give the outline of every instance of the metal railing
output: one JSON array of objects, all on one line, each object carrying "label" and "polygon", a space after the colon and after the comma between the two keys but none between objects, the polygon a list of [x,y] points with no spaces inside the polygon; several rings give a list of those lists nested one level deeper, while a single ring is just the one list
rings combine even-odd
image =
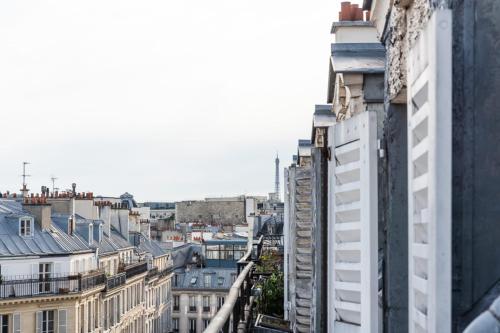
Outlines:
[{"label": "metal railing", "polygon": [[45,276],[35,275],[24,278],[9,279],[8,277],[2,277],[0,281],[0,299],[16,298],[35,297],[66,294],[77,293],[105,284],[106,280],[105,273],[100,271],[86,275],[77,274],[79,275],[53,276]]},{"label": "metal railing", "polygon": [[120,273],[118,273],[112,276],[106,277],[106,290],[110,290],[120,286],[126,284],[126,273],[124,272]]},{"label": "metal railing", "polygon": [[123,268],[124,273],[125,271],[126,277],[127,279],[139,274],[143,273],[148,271],[147,262],[145,261],[141,261],[127,265]]},{"label": "metal railing", "polygon": [[251,294],[251,290],[253,286],[253,281],[252,274],[254,266],[252,258],[259,259],[262,248],[263,236],[258,241],[254,243],[252,247],[248,249],[244,257],[239,260],[237,264],[238,276],[236,280],[231,287],[223,305],[218,311],[211,321],[209,325],[204,331],[206,333],[216,333],[223,332],[225,333],[236,332],[240,329],[247,331],[252,321],[252,313],[250,310],[252,299]]}]

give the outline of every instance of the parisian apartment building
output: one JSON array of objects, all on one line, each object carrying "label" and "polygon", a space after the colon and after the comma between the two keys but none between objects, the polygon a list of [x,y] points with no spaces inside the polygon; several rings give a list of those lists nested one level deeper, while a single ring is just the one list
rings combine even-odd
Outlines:
[{"label": "parisian apartment building", "polygon": [[310,137],[300,138],[292,164],[285,168],[285,257],[285,316],[293,332],[373,333],[382,332],[440,333],[445,332],[494,332],[499,330],[500,297],[500,231],[498,203],[500,121],[495,93],[500,87],[498,40],[500,7],[496,1],[434,1],[420,0],[398,1],[364,0],[361,5],[342,2],[338,21],[333,22],[331,30],[333,41],[325,68],[328,84],[325,99],[311,106],[312,124]]},{"label": "parisian apartment building", "polygon": [[171,284],[173,269],[171,254],[149,237],[148,212],[142,212],[129,195],[113,198],[96,197],[91,193],[76,193],[74,184],[73,191],[57,193],[43,189],[41,194],[31,194],[17,195],[4,193],[0,199],[0,325],[3,332],[66,333],[117,332],[138,333],[170,332],[172,299]]},{"label": "parisian apartment building", "polygon": [[172,319],[172,332],[201,333],[207,328],[213,318],[224,304],[227,295],[237,276],[237,261],[241,259],[247,251],[248,244],[247,239],[235,238],[215,239],[205,241],[201,246],[194,246],[186,247],[183,255],[174,261],[179,267],[175,269],[172,281],[173,306]]}]

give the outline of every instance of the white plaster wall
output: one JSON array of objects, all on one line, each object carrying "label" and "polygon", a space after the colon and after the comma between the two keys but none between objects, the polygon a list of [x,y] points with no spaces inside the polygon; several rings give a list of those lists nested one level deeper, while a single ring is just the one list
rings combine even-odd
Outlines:
[{"label": "white plaster wall", "polygon": [[[65,275],[88,271],[96,268],[96,261],[94,253],[86,253],[88,254],[83,254],[67,256],[53,257],[26,257],[22,258],[16,257],[0,259],[1,274],[5,277],[18,276],[27,276],[38,272],[38,264],[43,263],[52,263],[53,273]],[[36,272],[34,272],[32,267],[36,267]]]},{"label": "white plaster wall", "polygon": [[348,26],[344,27],[337,27],[335,35],[335,43],[373,43],[379,41],[377,31],[375,27],[353,26]]}]

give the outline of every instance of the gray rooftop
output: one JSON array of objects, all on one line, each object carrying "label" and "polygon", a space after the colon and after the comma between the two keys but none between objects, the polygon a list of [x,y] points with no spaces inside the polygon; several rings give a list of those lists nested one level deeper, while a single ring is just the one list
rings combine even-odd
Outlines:
[{"label": "gray rooftop", "polygon": [[52,224],[49,230],[42,230],[38,224],[34,222],[33,237],[21,237],[19,234],[19,217],[33,217],[30,213],[23,211],[22,206],[19,202],[4,200],[0,200],[0,257],[5,256],[11,257],[14,256],[25,256],[64,255],[75,253],[93,252],[86,241],[77,235],[72,236],[68,234],[55,223]]},{"label": "gray rooftop", "polygon": [[[177,287],[173,282],[172,287],[173,290],[180,289],[191,289],[195,290],[212,289],[229,290],[237,274],[236,269],[222,268],[214,268],[192,268],[187,271],[183,269],[178,269],[174,272],[177,276]],[[205,275],[211,276],[210,283],[209,285],[205,286]]]},{"label": "gray rooftop", "polygon": [[373,73],[384,73],[385,65],[385,50],[381,43],[333,43],[331,46],[331,64],[334,73]]}]

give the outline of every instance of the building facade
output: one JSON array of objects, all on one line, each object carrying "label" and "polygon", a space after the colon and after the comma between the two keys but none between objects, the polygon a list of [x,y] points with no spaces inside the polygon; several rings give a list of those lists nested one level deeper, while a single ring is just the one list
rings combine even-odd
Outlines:
[{"label": "building facade", "polygon": [[0,222],[3,244],[0,254],[1,281],[0,286],[0,312],[2,320],[2,329],[6,332],[82,332],[169,332],[171,322],[171,279],[173,268],[170,253],[165,251],[144,232],[136,231],[130,222],[129,215],[134,213],[120,204],[95,199],[91,193],[79,194],[71,193],[46,193],[21,199],[3,196],[0,202]]},{"label": "building facade", "polygon": [[[500,238],[496,207],[499,150],[492,142],[497,142],[499,130],[493,92],[499,87],[499,58],[496,53],[499,7],[495,1],[367,1],[361,7],[345,2],[341,4],[340,20],[331,27],[336,40],[331,48],[327,99],[314,111],[310,153],[298,153],[292,165],[285,170],[285,271],[285,309],[294,331],[363,332],[460,332],[499,296],[500,262],[497,243]],[[311,283],[306,284],[307,296],[311,295],[311,303],[297,302],[297,294],[302,291],[296,284],[300,274],[297,263],[307,258],[297,256],[297,249],[302,237],[306,237],[313,254]],[[296,170],[302,167],[299,161],[310,154],[311,175],[307,182],[312,191],[297,190]],[[297,222],[302,218],[311,219],[311,233],[298,233]],[[311,215],[297,213],[301,200],[311,200]]]}]

